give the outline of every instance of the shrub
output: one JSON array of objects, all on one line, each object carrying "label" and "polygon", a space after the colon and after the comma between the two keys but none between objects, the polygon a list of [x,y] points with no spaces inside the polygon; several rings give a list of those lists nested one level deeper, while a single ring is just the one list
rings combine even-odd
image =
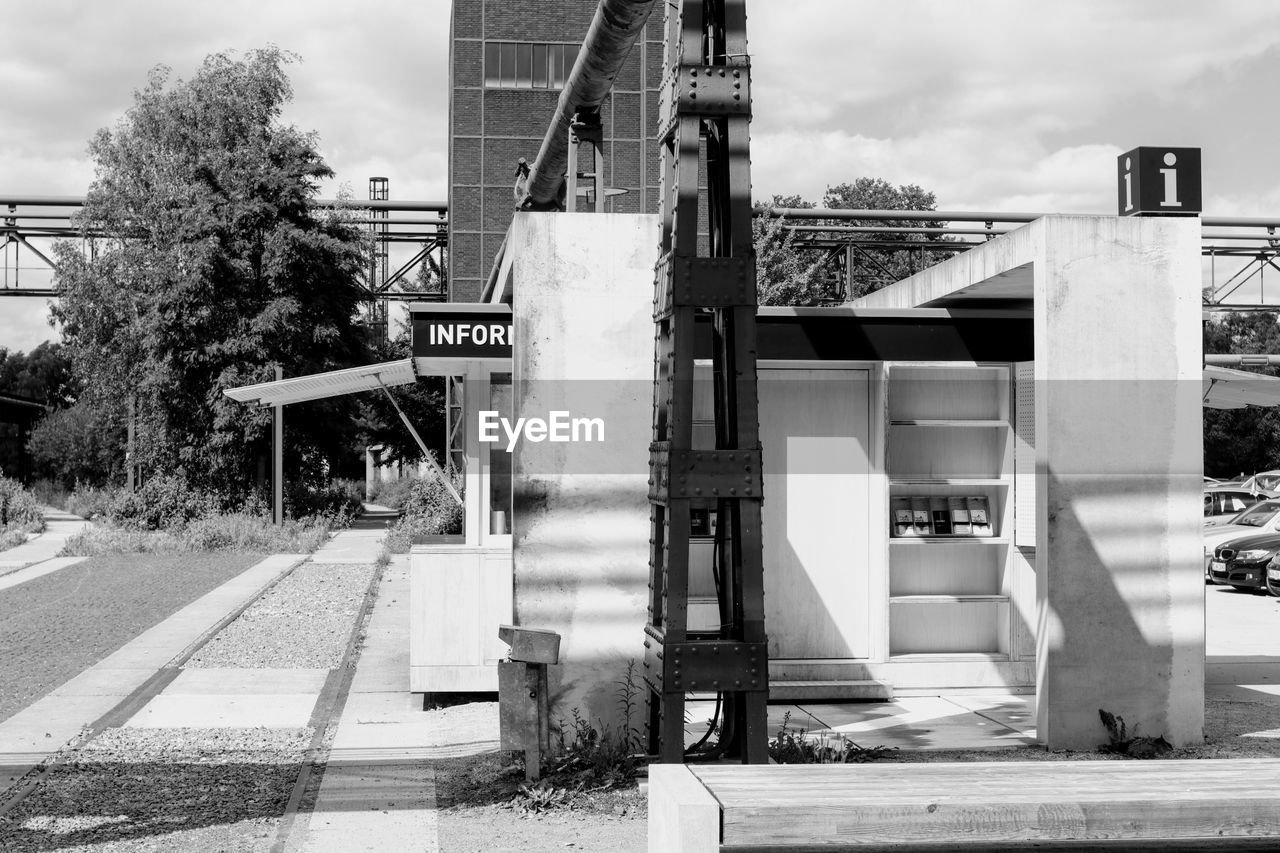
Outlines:
[{"label": "shrub", "polygon": [[[438,477],[414,479],[403,507],[403,516],[389,529],[384,541],[384,548],[391,553],[407,553],[415,537],[461,533],[463,528],[463,510]],[[455,472],[452,476],[453,486],[461,495],[463,482],[461,474]]]},{"label": "shrub", "polygon": [[122,490],[116,493],[105,514],[112,523],[126,529],[153,530],[180,526],[202,516],[216,513],[218,502],[214,497],[191,489],[182,477],[174,475],[161,475],[148,479],[137,491]]},{"label": "shrub", "polygon": [[37,532],[43,529],[43,513],[35,497],[22,486],[18,481],[0,476],[0,530],[21,530],[29,532]]},{"label": "shrub", "polygon": [[363,505],[364,486],[362,481],[342,479],[333,479],[326,486],[320,487],[298,484],[287,487],[284,499],[286,516],[296,518],[324,515],[333,518],[345,516],[353,517],[359,514]]},{"label": "shrub", "polygon": [[40,504],[63,510],[67,510],[67,503],[71,493],[59,483],[51,479],[41,478],[33,482],[29,489]]},{"label": "shrub", "polygon": [[411,477],[403,477],[397,480],[375,481],[369,485],[369,501],[392,509],[402,509],[408,499],[414,483],[421,482],[421,478]]},{"label": "shrub", "polygon": [[85,519],[102,518],[106,517],[110,507],[123,490],[114,488],[100,488],[79,484],[66,498],[62,507],[67,512]]}]

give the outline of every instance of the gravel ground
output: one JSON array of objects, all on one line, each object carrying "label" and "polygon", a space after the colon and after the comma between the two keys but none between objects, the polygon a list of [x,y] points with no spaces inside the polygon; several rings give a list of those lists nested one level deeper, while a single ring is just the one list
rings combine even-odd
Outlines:
[{"label": "gravel ground", "polygon": [[115,555],[94,557],[75,565],[0,592],[0,722],[10,717],[180,609],[261,560],[263,555],[250,552],[182,555]]},{"label": "gravel ground", "polygon": [[0,849],[10,853],[59,850],[99,853],[242,851],[269,851],[313,732],[305,729],[111,729],[82,748],[67,751],[42,784],[0,822]]},{"label": "gravel ground", "polygon": [[310,668],[331,669],[340,666],[354,624],[376,569],[372,564],[320,564],[308,562],[293,571],[217,635],[184,665],[188,668],[212,667],[265,668]]}]

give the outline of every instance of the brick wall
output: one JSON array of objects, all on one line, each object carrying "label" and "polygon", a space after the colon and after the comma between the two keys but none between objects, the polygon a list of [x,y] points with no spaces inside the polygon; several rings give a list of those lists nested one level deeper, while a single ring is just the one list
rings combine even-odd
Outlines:
[{"label": "brick wall", "polygon": [[[454,0],[451,20],[450,163],[450,301],[477,301],[514,209],[513,185],[516,162],[522,156],[533,164],[560,95],[558,90],[484,88],[484,41],[581,44],[597,6],[596,0],[541,0],[533,4],[511,0]],[[662,69],[662,7],[660,3],[615,81],[614,92],[601,110],[605,134],[606,186],[628,190],[606,201],[607,212],[657,212],[659,177],[656,139],[657,95]]]}]

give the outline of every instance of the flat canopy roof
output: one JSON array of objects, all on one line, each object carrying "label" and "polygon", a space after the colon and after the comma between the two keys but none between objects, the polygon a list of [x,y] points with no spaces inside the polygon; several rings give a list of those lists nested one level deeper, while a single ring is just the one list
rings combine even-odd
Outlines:
[{"label": "flat canopy roof", "polygon": [[1262,374],[1210,365],[1203,367],[1203,404],[1204,408],[1229,409],[1243,408],[1249,405],[1266,407],[1280,405],[1280,378]]},{"label": "flat canopy roof", "polygon": [[224,390],[224,394],[238,401],[265,406],[295,403],[392,386],[412,384],[417,378],[412,358],[285,379]]}]

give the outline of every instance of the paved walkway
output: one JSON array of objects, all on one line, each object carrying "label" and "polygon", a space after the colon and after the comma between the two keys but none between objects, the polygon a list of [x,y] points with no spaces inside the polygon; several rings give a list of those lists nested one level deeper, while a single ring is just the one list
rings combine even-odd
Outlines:
[{"label": "paved walkway", "polygon": [[91,524],[83,518],[46,506],[43,514],[46,524],[45,531],[26,543],[4,551],[0,552],[0,576],[8,573],[55,557],[65,544],[67,539]]}]

